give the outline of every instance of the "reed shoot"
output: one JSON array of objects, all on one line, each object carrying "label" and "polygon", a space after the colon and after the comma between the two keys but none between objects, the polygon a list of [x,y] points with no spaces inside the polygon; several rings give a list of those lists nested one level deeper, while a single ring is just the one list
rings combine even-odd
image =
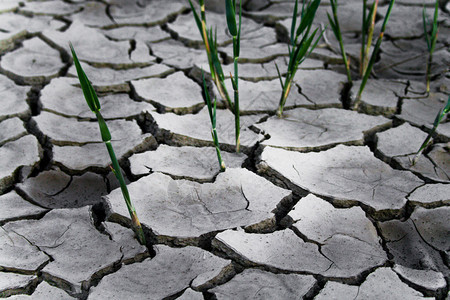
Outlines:
[{"label": "reed shoot", "polygon": [[214,103],[212,104],[207,88],[203,70],[202,71],[202,76],[203,84],[205,95],[206,100],[212,128],[211,132],[213,141],[215,146],[218,159],[220,168],[221,171],[225,171],[226,167],[224,162],[222,159],[220,150],[218,137],[216,129],[216,99],[214,99]]},{"label": "reed shoot", "polygon": [[345,65],[347,76],[347,77],[349,84],[352,84],[351,72],[350,67],[350,62],[347,57],[344,47],[342,36],[340,28],[339,21],[337,15],[337,0],[330,0],[330,2],[332,10],[333,17],[332,18],[328,12],[327,14],[329,22],[329,23],[333,31],[333,32],[339,43],[341,54]]},{"label": "reed shoot", "polygon": [[293,80],[300,64],[310,55],[317,45],[319,40],[324,32],[319,33],[317,38],[314,42],[318,29],[317,27],[311,34],[311,31],[313,21],[321,0],[314,0],[311,2],[305,1],[302,5],[302,10],[300,16],[300,23],[298,27],[296,27],[298,8],[298,0],[296,0],[293,15],[291,27],[289,51],[289,61],[288,68],[284,82],[283,81],[281,74],[277,66],[276,66],[282,89],[282,92],[277,111],[277,116],[282,117],[284,107],[292,86]]},{"label": "reed shoot", "polygon": [[235,125],[235,134],[236,152],[240,152],[240,116],[239,103],[238,72],[238,62],[240,51],[240,38],[241,34],[242,12],[242,1],[239,1],[240,5],[239,10],[239,25],[237,25],[236,14],[236,0],[225,0],[226,8],[226,13],[227,23],[228,29],[233,38],[233,51],[234,73],[234,78],[231,74],[231,80],[234,92],[234,102],[233,109],[234,107]]},{"label": "reed shoot", "polygon": [[417,152],[413,159],[411,159],[411,164],[414,165],[418,160],[420,156],[424,150],[428,145],[438,126],[446,114],[449,113],[450,109],[450,97],[449,95],[448,100],[446,106],[438,112],[434,121],[433,127],[426,138]]},{"label": "reed shoot", "polygon": [[72,55],[75,65],[82,90],[87,103],[92,112],[96,115],[99,126],[102,139],[106,146],[108,152],[111,159],[112,165],[111,169],[119,182],[124,199],[132,221],[132,226],[141,245],[146,245],[146,239],[135,209],[133,205],[123,176],[111,142],[111,135],[108,127],[100,111],[101,107],[95,91],[80,64],[72,44],[70,44]]},{"label": "reed shoot", "polygon": [[212,28],[208,31],[206,20],[206,16],[205,5],[204,0],[199,0],[200,6],[200,17],[195,8],[190,0],[188,0],[196,22],[197,26],[202,38],[205,48],[207,55],[210,71],[211,76],[217,88],[222,99],[225,100],[230,109],[232,109],[232,103],[226,87],[224,81],[224,76],[221,65],[217,50],[217,35],[214,35]]},{"label": "reed shoot", "polygon": [[432,59],[436,44],[437,40],[438,32],[438,19],[439,1],[437,0],[435,2],[435,7],[433,21],[431,25],[431,31],[429,34],[428,25],[428,19],[426,15],[426,11],[424,6],[422,13],[424,32],[425,37],[429,54],[428,53],[428,58],[426,70],[426,93],[430,93],[431,70]]},{"label": "reed shoot", "polygon": [[[378,37],[371,56],[366,68],[364,71],[361,84],[358,92],[355,104],[355,108],[358,108],[359,104],[361,100],[361,96],[366,84],[368,79],[370,75],[380,48],[384,35],[387,23],[389,19],[395,0],[391,0],[382,25],[380,33]],[[373,4],[369,18],[373,14],[376,6],[376,4]],[[369,46],[369,41],[368,44]]]}]

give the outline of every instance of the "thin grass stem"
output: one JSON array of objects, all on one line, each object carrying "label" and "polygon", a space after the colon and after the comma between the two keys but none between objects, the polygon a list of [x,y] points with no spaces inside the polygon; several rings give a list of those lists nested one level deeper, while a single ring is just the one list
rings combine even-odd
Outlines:
[{"label": "thin grass stem", "polygon": [[355,103],[355,109],[358,109],[361,101],[361,97],[366,84],[368,79],[370,75],[380,48],[384,35],[386,28],[395,0],[391,0],[382,25],[381,30],[376,43],[368,64],[367,68],[364,73],[363,76],[362,80],[357,96]]},{"label": "thin grass stem", "polygon": [[343,40],[340,28],[340,26],[337,14],[337,0],[330,0],[331,6],[332,7],[333,19],[331,17],[328,13],[328,16],[329,22],[335,36],[339,43],[341,53],[344,63],[346,70],[347,77],[349,84],[352,84],[352,80],[350,66],[350,62],[347,57],[344,47]]},{"label": "thin grass stem", "polygon": [[211,132],[217,155],[220,168],[221,171],[225,171],[226,168],[220,152],[218,135],[216,129],[216,99],[214,99],[214,104],[211,103],[211,100],[208,92],[203,70],[202,71],[202,76],[204,92],[210,118],[211,124],[212,127]]},{"label": "thin grass stem", "polygon": [[[298,0],[296,0],[293,15],[291,27],[291,37],[290,39],[292,45],[288,46],[289,52],[289,59],[288,68],[284,82],[279,71],[278,72],[282,91],[277,111],[277,116],[282,117],[284,107],[291,89],[293,80],[300,64],[310,55],[317,45],[319,40],[323,34],[323,31],[319,33],[317,39],[314,41],[318,28],[311,33],[310,34],[315,15],[321,0],[304,1],[302,5],[302,10],[300,16],[300,22],[297,28],[296,27]],[[295,36],[293,35],[295,31]]]},{"label": "thin grass stem", "polygon": [[108,127],[103,117],[100,112],[101,107],[96,94],[90,82],[80,64],[72,44],[70,44],[72,55],[76,68],[81,87],[86,101],[89,107],[96,116],[98,123],[103,143],[104,142],[110,157],[112,164],[112,170],[120,184],[121,191],[131,218],[132,227],[136,234],[139,241],[142,245],[146,245],[145,235],[135,209],[133,205],[124,179],[111,142],[111,135]]},{"label": "thin grass stem", "polygon": [[440,123],[446,114],[450,112],[450,97],[449,95],[447,103],[444,109],[439,110],[439,111],[435,118],[433,125],[433,127],[424,141],[417,152],[413,159],[410,160],[411,164],[411,165],[415,165],[418,160],[420,156],[423,152],[428,146],[432,137],[435,133]]}]

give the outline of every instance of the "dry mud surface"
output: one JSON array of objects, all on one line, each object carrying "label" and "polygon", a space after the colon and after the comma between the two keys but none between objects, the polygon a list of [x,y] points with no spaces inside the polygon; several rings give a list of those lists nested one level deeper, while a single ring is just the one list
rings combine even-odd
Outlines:
[{"label": "dry mud surface", "polygon": [[[423,94],[427,52],[421,21],[423,4],[432,13],[434,1],[396,0],[377,62],[357,111],[351,109],[360,81],[348,87],[336,40],[328,27],[325,38],[298,70],[283,119],[274,115],[281,94],[275,62],[283,74],[288,62],[286,43],[292,17],[293,1],[247,0],[243,4],[240,80],[242,154],[234,154],[234,116],[219,98],[217,127],[227,171],[220,173],[210,133],[210,124],[201,82],[201,69],[209,70],[207,58],[187,0],[97,0],[34,1],[2,0],[0,10],[0,297],[19,299],[417,299],[422,298],[449,299],[450,265],[450,123],[448,117],[441,123],[430,146],[414,167],[409,162],[430,130],[437,112],[445,105],[449,94],[450,4],[442,0],[439,16],[440,30],[433,63],[431,94]],[[149,244],[141,246],[129,226],[130,220],[118,185],[108,166],[110,162],[95,119],[84,100],[69,50],[72,41],[83,67],[98,93],[103,113],[113,135],[113,143]],[[361,0],[342,1],[339,14],[347,50],[353,63],[359,57]],[[232,70],[232,43],[226,29],[223,1],[207,1],[207,24],[217,27],[217,40],[226,75]],[[328,1],[322,1],[314,23],[327,24]],[[388,1],[381,1],[375,31],[379,30]],[[218,92],[210,81],[209,90],[212,96]]]}]

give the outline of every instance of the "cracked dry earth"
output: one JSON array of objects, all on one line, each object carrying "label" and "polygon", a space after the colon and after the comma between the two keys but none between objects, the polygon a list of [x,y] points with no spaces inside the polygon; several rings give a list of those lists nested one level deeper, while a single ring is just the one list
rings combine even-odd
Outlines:
[{"label": "cracked dry earth", "polygon": [[[203,95],[200,69],[208,70],[208,63],[187,1],[66,0],[32,1],[2,0],[0,10],[0,297],[19,299],[413,299],[424,298],[449,299],[450,268],[450,157],[449,153],[450,123],[447,117],[438,128],[433,143],[414,167],[408,162],[428,133],[438,110],[444,106],[449,93],[450,3],[441,2],[439,37],[433,62],[432,94],[424,96],[426,47],[420,22],[423,2],[431,13],[434,1],[397,0],[375,68],[376,78],[369,81],[358,112],[350,109],[360,81],[349,88],[333,35],[327,28],[326,37],[299,70],[282,119],[274,115],[280,93],[275,64],[285,71],[287,64],[287,33],[290,27],[293,1],[247,0],[244,4],[240,73],[242,154],[234,154],[234,116],[219,102],[217,127],[227,171],[220,173],[210,134],[209,118]],[[129,226],[129,217],[116,181],[109,169],[109,158],[100,137],[96,121],[85,102],[68,49],[69,40],[74,44],[84,69],[100,96],[103,114],[111,130],[116,153],[127,178],[128,188],[150,243],[141,247]],[[361,0],[348,0],[339,10],[346,46],[353,61],[358,59]],[[232,49],[221,2],[208,0],[207,23],[218,26],[217,39],[226,74],[231,70]],[[315,23],[326,24],[329,2],[322,1]],[[378,19],[382,20],[387,1],[381,1]],[[218,94],[211,83],[209,93]]]}]

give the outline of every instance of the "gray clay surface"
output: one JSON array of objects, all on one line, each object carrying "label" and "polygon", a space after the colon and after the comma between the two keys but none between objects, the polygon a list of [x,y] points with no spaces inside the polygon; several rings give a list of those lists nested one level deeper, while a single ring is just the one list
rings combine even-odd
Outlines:
[{"label": "gray clay surface", "polygon": [[[375,64],[359,102],[356,98],[362,81],[359,72],[361,38],[362,0],[340,1],[337,13],[354,83],[349,85],[338,41],[329,26],[330,0],[321,0],[311,30],[325,31],[314,50],[298,67],[281,117],[276,114],[282,91],[279,75],[284,79],[288,69],[293,0],[242,0],[242,29],[239,58],[240,153],[236,153],[235,113],[215,85],[203,42],[187,0],[45,0],[0,0],[0,298],[15,299],[283,299],[425,299],[449,300],[450,262],[450,118],[446,115],[415,165],[410,164],[432,127],[438,111],[446,106],[450,91],[450,3],[439,1],[439,32],[430,72],[431,78],[430,93],[425,93],[428,52],[422,21],[422,10],[432,20],[435,0],[396,0]],[[102,140],[96,116],[86,104],[68,43],[73,44],[82,67],[97,94],[103,116],[111,132],[111,143],[147,241],[146,246],[139,243],[106,147]],[[217,32],[217,47],[229,95],[234,99],[231,76],[235,77],[233,39],[228,30],[224,0],[206,0],[206,27]],[[205,92],[217,100],[217,133],[226,170],[221,172],[212,138]],[[390,1],[378,1],[372,52]],[[191,2],[200,15],[198,0]],[[206,79],[206,90],[202,81],[202,69]]]}]

